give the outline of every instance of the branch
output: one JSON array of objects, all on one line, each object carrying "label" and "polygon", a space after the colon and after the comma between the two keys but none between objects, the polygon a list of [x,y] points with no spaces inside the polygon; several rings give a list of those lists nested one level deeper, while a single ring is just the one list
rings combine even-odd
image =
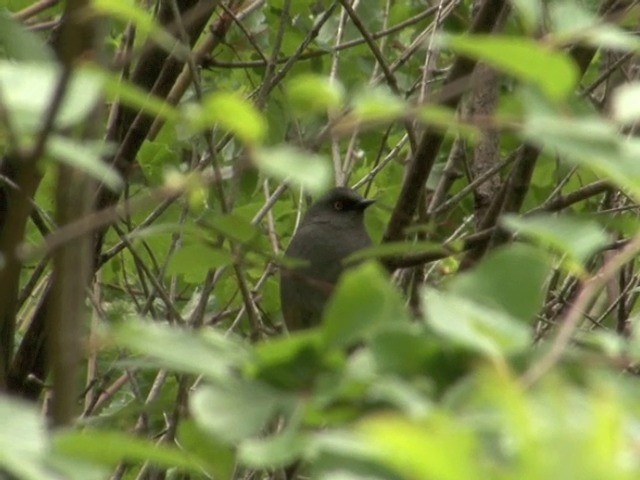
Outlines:
[{"label": "branch", "polygon": [[[405,229],[411,221],[417,207],[418,200],[434,164],[444,137],[442,132],[435,130],[431,127],[427,127],[422,137],[417,150],[407,172],[402,188],[383,237],[383,242],[388,242],[400,240],[404,234]],[[485,33],[490,32],[498,18],[506,2],[502,0],[485,0],[470,30],[470,34]],[[461,80],[470,76],[476,64],[473,60],[458,55],[454,63],[442,89],[446,90]],[[463,90],[458,90],[455,94],[447,97],[441,104],[450,108],[455,109],[463,94]]]},{"label": "branch", "polygon": [[575,301],[562,321],[561,326],[548,352],[537,362],[530,367],[522,376],[521,381],[525,387],[529,387],[541,379],[561,358],[570,342],[574,332],[578,326],[579,322],[584,318],[584,313],[593,299],[610,280],[614,278],[618,271],[627,263],[633,260],[640,251],[640,235],[637,235],[618,253],[605,263],[599,271],[584,283]]}]

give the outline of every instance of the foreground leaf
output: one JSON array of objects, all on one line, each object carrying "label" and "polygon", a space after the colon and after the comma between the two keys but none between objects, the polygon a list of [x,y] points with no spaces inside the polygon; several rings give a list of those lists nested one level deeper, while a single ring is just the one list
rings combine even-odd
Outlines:
[{"label": "foreground leaf", "polygon": [[137,438],[122,432],[109,432],[92,430],[83,431],[71,431],[60,433],[54,437],[54,446],[57,452],[62,453],[67,456],[105,465],[115,466],[122,461],[129,461],[150,462],[161,466],[182,468],[194,472],[200,472],[201,468],[197,461],[189,454],[177,449],[159,444],[145,439]]},{"label": "foreground leaf", "polygon": [[269,387],[258,382],[245,382],[237,380],[228,379],[224,385],[209,385],[198,390],[192,397],[190,403],[194,418],[199,426],[207,431],[216,438],[228,443],[232,443],[258,434],[274,416],[288,402],[287,397],[282,396]]},{"label": "foreground leaf", "polygon": [[567,54],[557,50],[553,50],[533,40],[521,37],[513,37],[494,35],[459,35],[443,37],[443,43],[448,47],[459,53],[485,62],[521,80],[533,83],[539,87],[549,98],[557,100],[563,99],[573,90],[578,80],[578,68]]},{"label": "foreground leaf", "polygon": [[530,345],[530,329],[508,315],[497,310],[493,310],[455,295],[441,293],[434,290],[427,290],[423,297],[423,308],[426,314],[428,324],[439,334],[456,344],[464,346],[492,358],[499,358],[511,353],[522,351]]},{"label": "foreground leaf", "polygon": [[389,323],[406,321],[406,314],[403,301],[400,295],[389,282],[383,269],[377,264],[371,262],[345,272],[342,277],[329,303],[322,326],[325,343],[331,347],[342,347],[347,346],[359,340],[366,338],[380,326]]},{"label": "foreground leaf", "polygon": [[289,146],[281,146],[279,147],[258,149],[253,154],[253,160],[257,167],[267,175],[280,180],[287,180],[303,188],[312,194],[319,193],[327,189],[333,176],[329,160],[320,156],[299,150]]}]

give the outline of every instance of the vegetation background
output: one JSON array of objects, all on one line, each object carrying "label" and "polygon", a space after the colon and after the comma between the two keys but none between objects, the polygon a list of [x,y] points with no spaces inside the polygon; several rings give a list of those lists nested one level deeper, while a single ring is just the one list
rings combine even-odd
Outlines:
[{"label": "vegetation background", "polygon": [[[636,201],[640,199],[639,1],[487,0],[157,0],[4,0],[0,8],[0,465],[0,476],[23,479],[205,479],[309,477],[327,479],[640,479],[640,391],[637,372],[640,344],[634,330],[640,281],[636,257],[640,247]],[[367,225],[376,244],[341,281],[320,327],[288,336],[282,330],[276,271],[309,197],[337,184],[354,186],[377,201],[367,214]]]}]

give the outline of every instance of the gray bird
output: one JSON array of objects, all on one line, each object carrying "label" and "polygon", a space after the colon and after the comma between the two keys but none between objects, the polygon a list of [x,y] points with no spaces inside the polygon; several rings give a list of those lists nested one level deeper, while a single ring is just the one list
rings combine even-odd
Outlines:
[{"label": "gray bird", "polygon": [[288,269],[282,268],[280,276],[280,298],[285,323],[289,331],[312,327],[319,323],[325,306],[345,266],[342,261],[351,254],[372,244],[364,224],[364,210],[375,201],[364,198],[350,188],[338,187],[328,192],[310,207],[286,250],[285,255],[306,262],[298,267]]}]

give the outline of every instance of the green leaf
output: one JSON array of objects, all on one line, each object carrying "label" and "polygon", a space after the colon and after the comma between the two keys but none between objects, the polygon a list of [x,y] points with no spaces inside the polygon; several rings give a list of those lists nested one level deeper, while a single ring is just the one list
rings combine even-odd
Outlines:
[{"label": "green leaf", "polygon": [[397,473],[375,461],[377,449],[355,434],[338,430],[327,430],[315,436],[312,448],[316,453],[312,466],[312,478],[344,480],[396,480],[401,478]]},{"label": "green leaf", "polygon": [[572,261],[582,265],[600,248],[607,244],[608,236],[600,225],[594,221],[587,221],[565,215],[558,216],[546,215],[538,215],[525,218],[510,216],[503,217],[502,221],[505,226],[523,236],[529,238],[562,254],[567,254]]},{"label": "green leaf", "polygon": [[581,34],[587,29],[595,27],[599,20],[593,14],[574,2],[560,0],[552,3],[548,7],[551,24],[555,34],[564,35],[570,35]]},{"label": "green leaf", "polygon": [[542,5],[540,0],[512,0],[512,4],[519,17],[527,28],[527,31],[531,32],[535,30],[541,22],[543,17]]},{"label": "green leaf", "polygon": [[190,405],[193,416],[197,424],[218,439],[231,444],[259,433],[276,414],[286,407],[289,400],[267,386],[257,382],[246,382],[227,378],[223,384],[206,386],[200,389],[192,396]]},{"label": "green leaf", "polygon": [[203,330],[197,333],[191,332],[185,330],[136,321],[126,321],[114,327],[112,335],[117,345],[130,349],[137,353],[152,358],[157,365],[161,367],[204,376],[213,379],[223,379],[228,377],[232,369],[236,368],[248,359],[247,351],[242,344],[233,340],[214,330]]},{"label": "green leaf", "polygon": [[138,438],[123,432],[88,430],[84,431],[68,431],[60,433],[54,436],[53,443],[56,451],[67,456],[106,465],[116,465],[122,461],[148,461],[154,464],[167,467],[176,467],[189,470],[193,472],[201,472],[200,464],[195,461],[194,457],[183,451],[165,446],[145,439]]},{"label": "green leaf", "polygon": [[436,104],[420,106],[416,112],[417,118],[423,123],[437,127],[444,131],[451,131],[474,143],[481,137],[481,133],[480,129],[468,123],[461,122],[455,110]]},{"label": "green leaf", "polygon": [[167,143],[146,140],[142,145],[137,156],[137,161],[146,179],[154,186],[162,185],[167,171],[172,170],[176,170],[179,168],[180,158]]},{"label": "green leaf", "polygon": [[259,233],[256,227],[247,220],[235,214],[231,214],[227,215],[216,215],[208,219],[209,225],[216,231],[230,239],[246,244],[258,237]]},{"label": "green leaf", "polygon": [[403,375],[412,375],[424,371],[425,360],[429,353],[430,346],[416,325],[408,324],[400,328],[394,325],[391,329],[381,329],[374,335],[368,344],[378,369],[383,373],[397,373]]},{"label": "green leaf", "polygon": [[261,141],[266,135],[268,126],[264,117],[252,104],[237,94],[224,92],[215,92],[206,97],[203,101],[201,107],[194,107],[190,114],[192,127],[196,129],[211,128],[217,125],[234,135],[244,142],[253,144]]},{"label": "green leaf", "polygon": [[21,61],[32,62],[50,62],[54,60],[54,55],[50,48],[35,34],[27,30],[21,25],[13,20],[4,12],[0,12],[0,45],[4,53],[2,56]]},{"label": "green leaf", "polygon": [[527,140],[533,143],[542,145],[548,149],[555,150],[563,159],[580,166],[591,168],[617,185],[630,191],[636,198],[640,198],[640,164],[637,160],[640,150],[640,142],[635,139],[625,139],[618,134],[616,125],[597,118],[585,117],[578,119],[547,115],[530,115],[527,119],[522,133]]},{"label": "green leaf", "polygon": [[232,479],[236,461],[235,457],[234,450],[228,446],[216,441],[209,435],[199,427],[195,423],[192,419],[184,419],[180,421],[178,429],[178,443],[183,450],[189,454],[196,457],[198,462],[202,469],[216,479],[223,480]]},{"label": "green leaf", "polygon": [[50,135],[48,139],[46,147],[47,153],[60,162],[83,171],[92,177],[115,191],[119,190],[123,185],[122,179],[112,166],[104,162],[102,157],[103,149],[103,145],[99,143],[80,143],[79,141],[56,135]]},{"label": "green leaf", "polygon": [[623,124],[628,124],[637,121],[640,117],[640,82],[634,82],[632,83],[626,83],[617,88],[614,92],[611,102],[611,110],[614,117],[617,121]]},{"label": "green leaf", "polygon": [[254,468],[282,468],[291,464],[302,455],[308,443],[306,437],[300,434],[294,429],[290,427],[282,432],[265,438],[255,439],[248,439],[241,443],[238,453],[240,461],[245,465]]},{"label": "green leaf", "polygon": [[122,78],[114,73],[106,71],[102,69],[94,69],[92,70],[104,83],[104,88],[108,98],[113,101],[117,101],[125,105],[144,112],[164,120],[176,122],[179,118],[179,114],[178,110],[163,99],[155,96],[127,80]]},{"label": "green leaf", "polygon": [[[371,387],[369,393],[370,397],[378,401],[383,401],[403,412],[415,419],[424,418],[434,409],[434,405],[425,394],[425,392],[411,382],[403,380],[396,376],[389,376],[378,379]],[[405,350],[415,346],[417,342],[412,342],[404,347]],[[401,372],[405,374],[408,372]]]},{"label": "green leaf", "polygon": [[312,194],[319,193],[327,189],[331,181],[332,171],[329,160],[317,155],[313,154],[285,145],[277,147],[256,149],[253,153],[253,160],[257,167],[267,175],[279,180],[285,180],[302,187]]},{"label": "green leaf", "polygon": [[307,114],[312,113],[323,112],[336,109],[340,107],[343,101],[344,95],[344,91],[341,85],[327,77],[311,74],[302,74],[293,78],[288,82],[286,91],[289,99],[294,109],[301,113]]},{"label": "green leaf", "polygon": [[59,477],[53,473],[47,470],[44,465],[44,459],[49,447],[46,428],[40,413],[32,406],[7,396],[0,396],[0,416],[2,427],[0,431],[0,471],[5,470],[17,476],[21,479],[34,480],[53,480]]},{"label": "green leaf", "polygon": [[281,389],[307,389],[315,382],[318,375],[332,366],[331,364],[332,358],[328,358],[327,353],[323,347],[322,338],[317,328],[303,331],[296,332],[287,337],[278,337],[269,339],[256,345],[255,353],[256,357],[254,362],[248,367],[248,371],[252,376]]},{"label": "green leaf", "polygon": [[640,50],[640,40],[634,35],[629,35],[629,32],[611,22],[604,22],[596,15],[574,1],[555,1],[548,5],[549,16],[552,29],[555,37],[566,43],[584,43],[599,48],[634,52]]},{"label": "green leaf", "polygon": [[403,300],[386,277],[386,272],[377,264],[371,262],[346,271],[339,282],[333,295],[328,305],[322,325],[324,340],[329,347],[344,347],[368,337],[382,325],[393,323],[402,324],[407,318]]},{"label": "green leaf", "polygon": [[432,331],[414,323],[402,326],[392,325],[381,329],[376,333],[368,344],[376,369],[382,374],[394,378],[398,376],[405,378],[423,374],[428,372],[429,381],[439,387],[445,384],[449,386],[468,371],[470,354],[467,350],[457,349],[444,346],[439,338],[435,338]]},{"label": "green leaf", "polygon": [[181,275],[186,282],[194,284],[201,284],[206,276],[209,270],[223,266],[230,265],[233,261],[233,257],[231,253],[223,249],[216,249],[203,244],[195,244],[191,243],[183,246],[172,255],[167,266],[167,274],[172,275]]},{"label": "green leaf", "polygon": [[471,474],[477,478],[487,478],[482,473],[482,466],[473,460],[477,454],[476,441],[471,429],[444,415],[434,415],[425,422],[420,422],[394,414],[387,414],[368,417],[358,425],[356,431],[361,437],[363,444],[370,448],[374,457],[400,474],[402,478],[456,480],[467,478]]},{"label": "green leaf", "polygon": [[523,131],[524,136],[531,141],[557,151],[572,161],[580,164],[597,166],[601,162],[601,157],[616,156],[620,148],[615,125],[594,117],[568,118],[557,115],[539,114],[528,115]]},{"label": "green leaf", "polygon": [[640,51],[640,40],[634,35],[629,35],[629,32],[610,23],[600,23],[594,27],[584,31],[582,35],[576,35],[574,37],[589,45],[599,48],[632,52],[634,53]]},{"label": "green leaf", "polygon": [[458,296],[439,292],[429,289],[423,296],[423,310],[426,314],[426,320],[433,330],[443,337],[448,339],[455,344],[463,346],[492,358],[500,358],[507,354],[521,351],[528,347],[531,341],[529,328],[514,319],[507,314],[491,309]]},{"label": "green leaf", "polygon": [[576,65],[567,54],[557,50],[553,50],[536,41],[521,37],[512,37],[493,35],[448,35],[443,37],[444,45],[461,54],[482,61],[511,75],[523,81],[532,83],[538,86],[550,99],[559,100],[566,98],[573,90],[577,83],[579,73]]},{"label": "green leaf", "polygon": [[[15,63],[0,59],[0,99],[10,118],[12,127],[21,133],[26,134],[39,131],[46,116],[62,73],[59,65],[52,63]],[[66,88],[65,95],[55,120],[55,126],[62,129],[70,127],[82,121],[93,112],[101,95],[102,81],[91,69],[76,68]]]},{"label": "green leaf", "polygon": [[128,234],[128,238],[131,240],[144,239],[150,239],[156,237],[165,237],[172,234],[188,234],[196,236],[202,231],[197,227],[190,224],[166,223],[157,223],[159,224],[154,224],[147,227],[139,228]]},{"label": "green leaf", "polygon": [[419,242],[400,241],[398,242],[390,242],[366,248],[358,251],[350,256],[344,263],[348,264],[359,261],[376,258],[383,258],[407,255],[411,255],[431,253],[440,253],[445,254],[451,252],[452,249],[445,249],[441,243],[425,241]]},{"label": "green leaf", "polygon": [[67,480],[103,480],[110,476],[109,467],[90,462],[68,457],[55,451],[50,453],[47,459],[47,464],[55,474],[55,479],[58,480],[62,479]]},{"label": "green leaf", "polygon": [[156,22],[150,12],[139,6],[132,0],[94,0],[92,6],[96,11],[105,13],[126,23],[131,23],[135,24],[138,34],[142,37],[148,35],[166,51],[178,56],[185,61],[191,53],[188,47],[178,42],[169,32]]},{"label": "green leaf", "polygon": [[377,87],[379,88],[364,88],[362,92],[357,93],[353,101],[353,114],[361,121],[390,121],[403,115],[408,108],[407,104],[401,99],[385,88]]},{"label": "green leaf", "polygon": [[544,299],[544,292],[543,287],[551,266],[549,258],[537,249],[527,245],[515,244],[500,249],[491,253],[473,270],[456,276],[447,285],[447,290],[492,308],[499,308],[515,318],[527,322],[532,320],[541,307]]}]

